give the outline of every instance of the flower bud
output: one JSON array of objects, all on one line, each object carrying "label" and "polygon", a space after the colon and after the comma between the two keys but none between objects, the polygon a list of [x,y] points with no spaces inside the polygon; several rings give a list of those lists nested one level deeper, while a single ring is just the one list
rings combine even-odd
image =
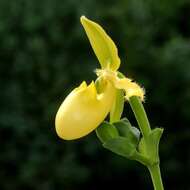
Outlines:
[{"label": "flower bud", "polygon": [[105,118],[109,112],[114,101],[115,95],[115,89],[109,81],[105,81],[103,89],[100,94],[98,94],[95,85],[93,81],[88,87],[85,81],[79,87],[74,89],[66,98],[61,105],[57,113],[55,121],[56,131],[59,137],[66,140],[70,140],[79,138],[84,136],[88,134],[100,125],[100,124]]}]

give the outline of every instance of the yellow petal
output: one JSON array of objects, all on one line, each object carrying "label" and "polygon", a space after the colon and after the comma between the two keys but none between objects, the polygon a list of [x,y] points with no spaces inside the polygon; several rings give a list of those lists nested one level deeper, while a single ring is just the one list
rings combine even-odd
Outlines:
[{"label": "yellow petal", "polygon": [[125,92],[125,96],[127,100],[131,97],[134,96],[139,96],[142,101],[144,100],[144,96],[145,92],[143,88],[140,87],[137,83],[133,82],[132,81],[131,79],[126,77],[124,78],[120,78],[117,76],[117,72],[108,70],[109,69],[98,69],[97,68],[96,73],[99,78],[104,78],[104,80],[107,80],[111,82],[115,88],[119,89],[123,89]]},{"label": "yellow petal", "polygon": [[117,48],[112,40],[106,33],[102,27],[96,23],[88,19],[84,16],[81,17],[81,22],[85,30],[90,42],[93,49],[100,63],[102,68],[108,68],[112,70],[116,70],[119,68],[120,64],[120,58],[118,57],[118,53]]},{"label": "yellow petal", "polygon": [[138,84],[134,82],[130,82],[132,83],[128,84],[128,86],[126,86],[126,94],[125,96],[128,101],[130,97],[134,96],[138,96],[141,100],[142,101],[144,101],[145,90],[138,85]]},{"label": "yellow petal", "polygon": [[66,140],[70,140],[79,138],[84,136],[88,134],[92,131],[99,126],[99,125],[105,118],[109,112],[113,103],[115,96],[115,89],[110,82],[106,82],[105,88],[101,94],[97,94],[94,82],[92,82],[89,86],[85,86],[85,82],[79,86],[78,90],[74,89],[66,98],[63,102],[58,111],[55,119],[56,131],[59,137]]},{"label": "yellow petal", "polygon": [[80,86],[74,89],[71,93],[76,93],[74,92],[80,91],[86,88],[87,86],[86,82],[84,80],[80,85]]}]

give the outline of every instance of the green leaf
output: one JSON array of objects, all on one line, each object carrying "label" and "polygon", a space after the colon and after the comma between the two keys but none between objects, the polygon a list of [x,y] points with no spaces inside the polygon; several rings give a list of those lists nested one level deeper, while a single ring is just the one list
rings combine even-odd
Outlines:
[{"label": "green leaf", "polygon": [[154,128],[146,138],[146,142],[144,138],[142,138],[139,144],[139,152],[146,156],[147,157],[152,160],[152,163],[156,163],[159,162],[159,145],[160,139],[162,135],[163,131],[163,129],[159,128],[155,128],[155,130]]},{"label": "green leaf", "polygon": [[81,22],[85,30],[91,45],[100,63],[102,68],[110,68],[110,69],[115,71],[119,68],[120,64],[120,58],[118,57],[118,53],[117,48],[113,41],[112,40],[106,33],[102,27],[96,23],[88,19],[84,16],[81,17]]},{"label": "green leaf", "polygon": [[96,133],[99,139],[102,143],[104,143],[110,140],[111,139],[118,137],[119,135],[117,130],[116,127],[109,123],[104,121],[96,130]]},{"label": "green leaf", "polygon": [[131,125],[128,119],[126,118],[123,119],[118,122],[112,124],[117,128],[117,129],[119,133],[120,136],[125,137],[131,141],[131,143],[135,145],[135,147],[137,146],[139,141],[140,135],[140,131],[136,128],[131,126]]},{"label": "green leaf", "polygon": [[122,90],[117,89],[116,92],[116,97],[110,112],[110,121],[111,123],[119,121],[121,117],[123,111],[124,105],[124,91]]},{"label": "green leaf", "polygon": [[118,138],[111,139],[105,142],[103,145],[105,148],[121,156],[123,156],[129,159],[135,159],[135,157],[137,153],[136,148],[134,144],[132,144],[130,140],[124,137],[116,137]]},{"label": "green leaf", "polygon": [[138,136],[139,139],[139,131],[137,132],[138,129],[132,127],[127,119],[124,119],[119,122],[116,123],[116,124],[118,128],[117,129],[114,125],[107,122],[103,122],[96,130],[96,133],[99,139],[103,144],[103,147],[121,156],[123,156],[129,159],[135,160],[145,165],[150,165],[149,163],[149,159],[145,156],[137,151],[137,140],[133,139]]}]

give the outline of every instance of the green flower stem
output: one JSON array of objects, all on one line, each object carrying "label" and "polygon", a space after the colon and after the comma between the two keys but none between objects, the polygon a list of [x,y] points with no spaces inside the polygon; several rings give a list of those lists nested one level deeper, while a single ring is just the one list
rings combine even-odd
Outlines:
[{"label": "green flower stem", "polygon": [[140,99],[138,97],[134,96],[132,96],[129,101],[131,107],[134,113],[140,129],[144,137],[146,138],[151,131],[150,125],[145,111]]},{"label": "green flower stem", "polygon": [[155,190],[164,190],[164,189],[161,176],[159,164],[155,164],[155,165],[148,167],[149,171],[151,175],[151,177],[153,184]]},{"label": "green flower stem", "polygon": [[[144,138],[146,144],[147,143],[148,145],[148,136],[151,131],[151,128],[145,111],[143,105],[138,97],[132,96],[129,100],[130,105],[133,111],[137,121],[140,129]],[[153,181],[154,190],[164,190],[163,184],[162,182],[161,175],[160,171],[159,162],[152,164],[145,164],[148,168],[151,175],[152,183]],[[153,150],[144,150],[147,152],[151,151]],[[151,160],[152,160],[152,158],[148,158]],[[146,146],[149,147],[151,146]],[[158,159],[159,161],[159,158]]]}]

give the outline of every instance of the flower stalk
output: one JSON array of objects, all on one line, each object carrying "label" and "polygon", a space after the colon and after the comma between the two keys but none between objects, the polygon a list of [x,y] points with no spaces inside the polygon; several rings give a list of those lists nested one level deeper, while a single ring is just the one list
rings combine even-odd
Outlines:
[{"label": "flower stalk", "polygon": [[134,96],[129,99],[129,101],[130,105],[133,111],[139,126],[144,137],[147,137],[151,131],[150,125],[145,111],[143,105],[139,99],[138,97]]},{"label": "flower stalk", "polygon": [[[149,122],[143,105],[139,99],[140,98],[133,96],[135,97],[131,97],[129,101],[131,107],[133,111],[144,139],[145,145],[145,147],[143,147],[147,150],[144,150],[145,152],[152,151],[146,148],[150,147],[150,145],[148,143],[150,142],[148,138],[149,138],[149,134],[151,133],[151,130]],[[155,190],[164,190],[163,184],[162,181],[161,174],[160,170],[159,161],[155,163],[154,164],[154,160],[152,164],[148,164],[147,166],[150,173],[153,185]],[[159,157],[157,153],[157,159],[155,160],[159,160]],[[150,158],[151,160],[151,157]]]},{"label": "flower stalk", "polygon": [[151,175],[152,182],[154,187],[154,190],[164,190],[164,185],[163,187],[162,179],[161,175],[160,168],[159,164],[154,164],[156,165],[150,166],[148,168]]}]

